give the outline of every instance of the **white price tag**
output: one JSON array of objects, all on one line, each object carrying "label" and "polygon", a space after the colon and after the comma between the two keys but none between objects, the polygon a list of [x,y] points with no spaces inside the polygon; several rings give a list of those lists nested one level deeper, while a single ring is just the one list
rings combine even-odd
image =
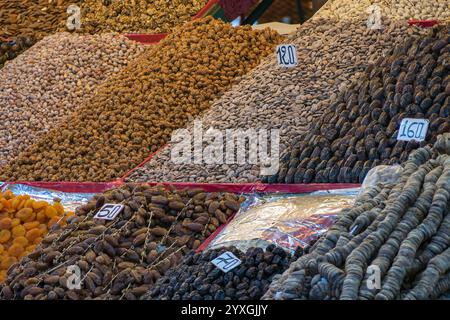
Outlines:
[{"label": "white price tag", "polygon": [[120,204],[105,204],[97,213],[94,217],[94,218],[106,220],[112,220],[116,218],[120,212],[124,209],[124,205]]},{"label": "white price tag", "polygon": [[276,50],[277,58],[279,66],[286,67],[288,68],[297,66],[298,62],[297,57],[297,49],[295,45],[291,44],[285,44],[283,45],[279,45]]},{"label": "white price tag", "polygon": [[413,140],[417,141],[421,141],[425,140],[428,128],[429,121],[425,119],[420,119],[404,118],[401,123],[400,126],[397,138],[397,140],[405,141],[409,141]]},{"label": "white price tag", "polygon": [[241,263],[240,259],[236,257],[233,253],[229,252],[224,253],[213,260],[212,261],[213,264],[222,271],[226,273],[230,271],[241,264]]}]

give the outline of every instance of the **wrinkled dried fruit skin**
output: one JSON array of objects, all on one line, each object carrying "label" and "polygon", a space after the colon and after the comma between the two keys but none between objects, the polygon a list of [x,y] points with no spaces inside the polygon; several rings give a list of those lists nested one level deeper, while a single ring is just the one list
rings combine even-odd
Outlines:
[{"label": "wrinkled dried fruit skin", "polygon": [[[222,193],[206,193],[201,190],[166,190],[163,186],[154,187],[134,185],[126,185],[95,196],[86,204],[76,208],[76,218],[69,221],[66,227],[52,231],[32,253],[18,263],[16,257],[22,249],[19,242],[9,249],[12,258],[4,262],[8,267],[12,264],[17,263],[12,272],[8,274],[4,285],[0,290],[4,290],[4,296],[9,296],[11,291],[17,299],[39,299],[41,294],[48,300],[60,299],[80,300],[85,299],[137,299],[150,290],[153,284],[172,267],[178,265],[187,252],[197,249],[204,240],[222,224],[217,221],[213,225],[212,216],[207,210],[212,202],[217,202],[220,208],[232,207],[238,209],[243,199],[234,194]],[[113,222],[93,218],[100,209],[101,203],[121,203],[126,207]],[[78,266],[84,279],[82,290],[70,290],[68,284],[69,275],[67,266]],[[201,214],[206,214],[208,218],[194,222],[187,212],[193,212],[196,207]],[[227,218],[236,212],[232,210],[223,210]],[[174,210],[173,199],[179,202]],[[155,207],[159,208],[158,215],[154,211]],[[26,234],[31,238],[34,234]],[[172,201],[162,201],[168,198]]]}]

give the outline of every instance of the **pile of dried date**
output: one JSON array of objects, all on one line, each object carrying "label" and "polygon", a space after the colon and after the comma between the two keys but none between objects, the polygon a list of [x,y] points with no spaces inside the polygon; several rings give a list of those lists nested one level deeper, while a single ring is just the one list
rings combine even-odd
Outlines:
[{"label": "pile of dried date", "polygon": [[[6,299],[48,300],[61,299],[137,299],[148,291],[154,282],[172,266],[177,265],[185,254],[196,248],[234,213],[238,210],[243,199],[233,194],[225,193],[206,193],[200,190],[167,190],[162,187],[152,187],[141,185],[126,185],[96,196],[88,203],[76,209],[77,215],[67,219],[67,227],[61,228],[55,225],[37,248],[29,255],[9,268],[6,280],[1,288],[1,298]],[[124,206],[115,218],[111,220],[93,218],[106,204],[120,204]],[[78,282],[74,281],[70,270],[79,270]],[[114,212],[111,207],[109,212]]]},{"label": "pile of dried date", "polygon": [[34,42],[31,37],[18,37],[13,40],[12,39],[2,40],[0,37],[0,70],[6,62],[13,59],[25,50],[32,46]]},{"label": "pile of dried date", "polygon": [[[182,263],[171,269],[155,283],[155,285],[148,294],[141,297],[145,299],[168,300],[259,300],[267,290],[274,276],[283,272],[287,269],[290,263],[303,255],[300,246],[293,256],[282,249],[272,244],[265,249],[254,247],[248,249],[245,253],[233,247],[228,247],[196,253],[192,252],[185,257]],[[212,261],[226,252],[231,252],[242,263],[226,273],[215,266]]]},{"label": "pile of dried date", "polygon": [[[311,126],[309,131],[296,137],[282,156],[278,173],[265,179],[271,183],[322,183],[326,182],[355,183],[362,182],[370,169],[381,164],[388,165],[406,161],[410,152],[418,147],[434,142],[438,134],[450,131],[450,79],[449,70],[450,40],[448,26],[434,28],[432,34],[420,37],[416,40],[410,39],[392,49],[390,54],[370,65],[362,76],[357,79],[344,91],[329,100],[329,112]],[[397,140],[400,124],[404,118],[426,119],[430,122],[424,142]]]},{"label": "pile of dried date", "polygon": [[388,185],[379,184],[368,189],[352,208],[344,210],[340,219],[324,236],[315,243],[310,252],[291,264],[290,268],[282,275],[274,280],[264,298],[269,299],[344,299],[348,300],[437,299],[450,291],[450,238],[448,234],[450,227],[450,133],[446,133],[438,137],[433,147],[427,146],[413,151],[403,166],[403,173],[396,183]]}]

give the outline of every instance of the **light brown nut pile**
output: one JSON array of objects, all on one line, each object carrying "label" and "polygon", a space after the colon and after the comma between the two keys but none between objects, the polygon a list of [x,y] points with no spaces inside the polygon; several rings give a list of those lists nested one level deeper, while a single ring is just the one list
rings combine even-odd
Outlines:
[{"label": "light brown nut pile", "polygon": [[372,13],[368,12],[369,8],[373,5],[379,6],[382,20],[386,19],[401,20],[417,19],[422,20],[433,19],[446,20],[450,18],[450,0],[366,0],[330,0],[314,15],[313,19],[320,18],[331,18],[347,20],[356,19],[363,17],[369,17]]},{"label": "light brown nut pile", "polygon": [[[155,281],[161,277],[170,267],[178,264],[186,253],[196,248],[234,213],[239,209],[241,203],[244,199],[229,193],[207,193],[197,190],[168,191],[161,187],[135,186],[127,185],[117,189],[113,189],[95,197],[87,204],[78,208],[75,216],[68,219],[68,225],[62,229],[57,226],[44,238],[41,244],[28,256],[9,268],[6,282],[0,289],[2,299],[30,299],[35,300],[46,299],[50,300],[59,299],[120,299],[135,300],[147,292]],[[119,203],[125,206],[114,220],[103,220],[94,217],[103,205],[112,203]],[[71,287],[72,281],[67,273],[68,267],[78,267],[80,271],[79,277],[81,289]]]},{"label": "light brown nut pile", "polygon": [[402,176],[392,185],[382,185],[374,186],[358,200],[355,206],[343,212],[340,219],[322,238],[317,241],[308,253],[292,263],[289,269],[280,276],[276,276],[265,296],[266,299],[287,300],[295,299],[334,300],[387,300],[402,299],[411,300],[436,299],[450,291],[450,239],[448,235],[450,225],[450,133],[446,133],[438,137],[434,147],[428,146],[413,151],[404,166]]},{"label": "light brown nut pile", "polygon": [[[365,20],[351,22],[320,19],[305,23],[287,42],[296,44],[298,49],[298,66],[290,69],[284,69],[278,66],[274,53],[230,91],[223,95],[201,119],[205,130],[211,126],[217,129],[280,129],[280,151],[300,133],[306,131],[309,125],[327,113],[329,105],[327,99],[335,96],[351,82],[352,77],[362,72],[368,64],[375,61],[405,37],[415,36],[429,31],[409,26],[405,23],[397,22],[390,23],[385,21],[385,30],[371,30],[367,28]],[[135,172],[128,180],[133,181],[170,181],[225,182],[255,182],[260,172],[258,165],[197,165],[189,164],[177,165],[170,161],[170,148],[156,157],[143,168]]]},{"label": "light brown nut pile", "polygon": [[47,35],[55,33],[60,28],[64,27],[68,17],[67,10],[68,6],[72,4],[79,5],[84,1],[80,0],[26,0],[16,1],[6,0],[0,0],[0,36],[13,37],[20,35],[31,36],[37,40],[41,39]]},{"label": "light brown nut pile", "polygon": [[32,48],[7,64],[0,72],[0,112],[2,116],[2,124],[0,128],[0,166],[17,156],[21,151],[25,150],[35,142],[38,137],[57,125],[61,120],[71,112],[79,108],[82,101],[92,95],[98,85],[107,78],[120,70],[137,57],[143,52],[144,47],[122,36],[110,34],[94,35],[78,35],[66,33],[59,33],[43,39]]},{"label": "light brown nut pile", "polygon": [[0,177],[9,180],[39,180],[106,181],[118,178],[126,172],[140,163],[152,152],[168,141],[173,130],[183,126],[193,117],[210,107],[211,102],[223,92],[230,87],[236,78],[248,72],[259,63],[261,58],[274,51],[274,46],[282,38],[271,30],[253,31],[250,26],[234,28],[230,25],[211,18],[206,18],[188,23],[171,34],[158,45],[150,48],[136,61],[104,83],[90,101],[84,103],[68,118],[59,127],[52,130],[17,159],[4,168]]},{"label": "light brown nut pile", "polygon": [[163,33],[170,32],[174,27],[192,19],[207,3],[207,0],[153,0],[155,1],[141,0],[124,1],[120,0],[86,0],[81,6],[81,32],[95,33],[108,31],[125,32],[158,33]]}]

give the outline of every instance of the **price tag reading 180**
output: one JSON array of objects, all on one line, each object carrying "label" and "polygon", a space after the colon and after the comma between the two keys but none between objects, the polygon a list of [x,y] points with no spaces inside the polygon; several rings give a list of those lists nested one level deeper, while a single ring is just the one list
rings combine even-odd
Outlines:
[{"label": "price tag reading 180", "polygon": [[405,141],[409,141],[413,140],[417,141],[421,141],[425,140],[428,128],[429,121],[425,119],[417,119],[405,118],[401,122],[397,138],[397,140]]},{"label": "price tag reading 180", "polygon": [[124,208],[124,205],[120,204],[105,204],[97,213],[94,217],[94,218],[106,220],[111,220],[115,219]]},{"label": "price tag reading 180", "polygon": [[297,66],[298,63],[297,58],[297,53],[296,46],[292,44],[283,44],[285,45],[281,45],[277,46],[276,52],[277,56],[278,64],[283,67],[288,67],[288,68]]},{"label": "price tag reading 180", "polygon": [[229,252],[224,253],[213,260],[211,262],[218,268],[222,271],[226,273],[230,271],[241,264],[241,263],[240,259],[236,257],[233,253]]}]

